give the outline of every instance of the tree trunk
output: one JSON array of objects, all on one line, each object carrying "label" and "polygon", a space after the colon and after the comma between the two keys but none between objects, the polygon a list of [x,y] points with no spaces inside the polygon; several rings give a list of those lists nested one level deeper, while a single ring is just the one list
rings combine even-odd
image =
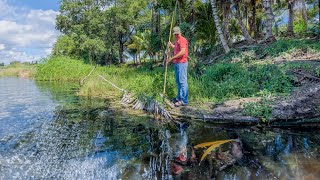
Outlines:
[{"label": "tree trunk", "polygon": [[216,4],[216,0],[211,0],[212,10],[213,15],[215,23],[216,28],[218,32],[220,40],[225,51],[227,54],[230,50],[230,49],[224,37],[221,26],[219,21],[217,9]]},{"label": "tree trunk", "polygon": [[124,63],[123,53],[124,51],[124,45],[122,41],[122,35],[120,32],[119,36],[119,40],[118,38],[119,44],[119,63]]},{"label": "tree trunk", "polygon": [[151,32],[155,34],[155,33],[159,33],[159,17],[157,5],[157,0],[153,0],[152,3],[152,10],[151,8],[152,14],[152,28]]},{"label": "tree trunk", "polygon": [[255,38],[257,37],[257,33],[256,18],[256,0],[251,0],[252,14],[251,20],[250,23],[250,34],[254,33],[253,34],[254,39]]},{"label": "tree trunk", "polygon": [[108,65],[108,57],[109,53],[106,53],[105,56],[105,65]]},{"label": "tree trunk", "polygon": [[287,30],[287,34],[289,35],[293,35],[293,18],[294,14],[293,10],[294,4],[294,0],[288,0],[288,4],[289,16]]},{"label": "tree trunk", "polygon": [[227,2],[223,3],[223,20],[224,18],[223,24],[224,36],[229,45],[232,43],[228,40],[230,40],[230,34],[229,30],[230,18],[229,16],[230,12],[230,4],[228,0]]},{"label": "tree trunk", "polygon": [[267,41],[269,39],[273,39],[274,37],[272,31],[272,25],[274,18],[273,12],[272,11],[271,4],[270,0],[263,0],[263,6],[265,11],[266,17],[266,37]]},{"label": "tree trunk", "polygon": [[308,21],[307,12],[305,0],[300,0],[301,2],[302,16],[304,20],[306,26],[306,30],[308,30]]},{"label": "tree trunk", "polygon": [[240,11],[240,5],[237,1],[236,4],[236,12],[235,16],[237,20],[241,30],[243,34],[243,35],[248,42],[248,43],[252,44],[254,41],[251,37],[246,28],[244,24],[243,25],[242,17]]}]

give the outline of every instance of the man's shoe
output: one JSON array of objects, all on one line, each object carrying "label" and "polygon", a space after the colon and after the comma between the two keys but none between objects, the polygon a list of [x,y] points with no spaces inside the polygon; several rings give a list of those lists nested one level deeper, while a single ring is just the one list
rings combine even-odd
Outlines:
[{"label": "man's shoe", "polygon": [[179,101],[177,98],[172,98],[171,101],[173,103],[175,103]]},{"label": "man's shoe", "polygon": [[187,104],[185,104],[181,101],[177,101],[174,105],[176,106],[174,107],[187,106],[189,105]]}]

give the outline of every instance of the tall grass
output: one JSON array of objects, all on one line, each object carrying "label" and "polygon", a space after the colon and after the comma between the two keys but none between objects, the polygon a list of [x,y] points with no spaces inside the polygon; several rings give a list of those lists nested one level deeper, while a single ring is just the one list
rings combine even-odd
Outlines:
[{"label": "tall grass", "polygon": [[0,77],[3,76],[13,76],[26,78],[33,77],[35,75],[36,69],[36,65],[30,65],[18,63],[15,63],[8,66],[2,67],[0,67]]},{"label": "tall grass", "polygon": [[[269,94],[288,93],[292,88],[290,77],[276,65],[256,65],[248,66],[241,63],[219,63],[208,67],[202,75],[197,75],[192,73],[193,69],[189,69],[189,84],[190,98],[191,102],[220,102],[228,99],[257,96],[262,96],[264,92]],[[99,66],[91,76],[85,81],[84,86],[80,88],[78,94],[85,96],[95,96],[104,97],[111,93],[116,94],[120,93],[109,84],[101,80],[98,76],[99,74],[120,87],[138,95],[145,95],[150,96],[161,101],[160,94],[163,90],[164,68],[158,67],[151,70],[142,66],[137,68],[124,65],[121,66]],[[56,57],[49,60],[45,63],[39,66],[36,76],[37,80],[66,80],[73,81],[82,79],[92,70],[93,66],[87,65],[78,60],[71,59],[66,57]],[[174,97],[176,90],[173,67],[169,65],[167,80],[167,86],[166,93],[168,97]]]},{"label": "tall grass", "polygon": [[319,52],[320,50],[320,42],[318,41],[307,40],[303,39],[302,40],[296,39],[294,39],[288,40],[281,39],[276,42],[272,44],[266,48],[265,49],[266,52],[269,56],[274,57],[278,56],[284,53],[291,53],[296,50],[301,49],[306,49],[310,52]]},{"label": "tall grass", "polygon": [[55,81],[80,81],[82,76],[84,75],[88,73],[89,73],[92,68],[92,66],[85,64],[78,60],[73,59],[68,57],[53,57],[46,60],[41,64],[39,64],[37,70],[36,75],[36,79],[38,80]]}]

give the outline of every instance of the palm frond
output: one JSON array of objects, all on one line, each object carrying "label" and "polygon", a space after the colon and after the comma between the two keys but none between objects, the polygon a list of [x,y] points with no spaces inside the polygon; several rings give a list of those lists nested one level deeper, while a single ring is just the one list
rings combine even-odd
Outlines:
[{"label": "palm frond", "polygon": [[218,147],[223,144],[228,143],[226,142],[237,141],[233,139],[228,139],[230,140],[221,140],[217,141],[209,142],[202,143],[195,146],[193,147],[196,148],[205,147],[210,146],[204,153],[201,158],[200,162],[201,164],[201,162],[211,151],[217,147]]}]

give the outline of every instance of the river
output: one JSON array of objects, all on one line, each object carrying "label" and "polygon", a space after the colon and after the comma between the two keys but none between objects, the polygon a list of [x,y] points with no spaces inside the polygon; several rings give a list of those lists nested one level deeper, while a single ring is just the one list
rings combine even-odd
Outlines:
[{"label": "river", "polygon": [[[259,127],[248,127],[213,125],[195,122],[181,122],[162,124],[148,117],[128,113],[121,108],[111,106],[110,100],[77,97],[75,93],[78,88],[78,84],[66,83],[38,82],[30,79],[8,78],[0,78],[0,179],[163,179],[309,179],[316,179],[320,177],[320,164],[319,157],[320,133],[315,130],[305,130],[271,129]],[[202,142],[215,141],[224,139],[238,139],[238,142],[225,144],[199,164],[199,161],[192,157],[193,154],[199,159],[204,150],[198,149],[193,152],[193,146]],[[232,158],[235,150],[239,158]]]}]

